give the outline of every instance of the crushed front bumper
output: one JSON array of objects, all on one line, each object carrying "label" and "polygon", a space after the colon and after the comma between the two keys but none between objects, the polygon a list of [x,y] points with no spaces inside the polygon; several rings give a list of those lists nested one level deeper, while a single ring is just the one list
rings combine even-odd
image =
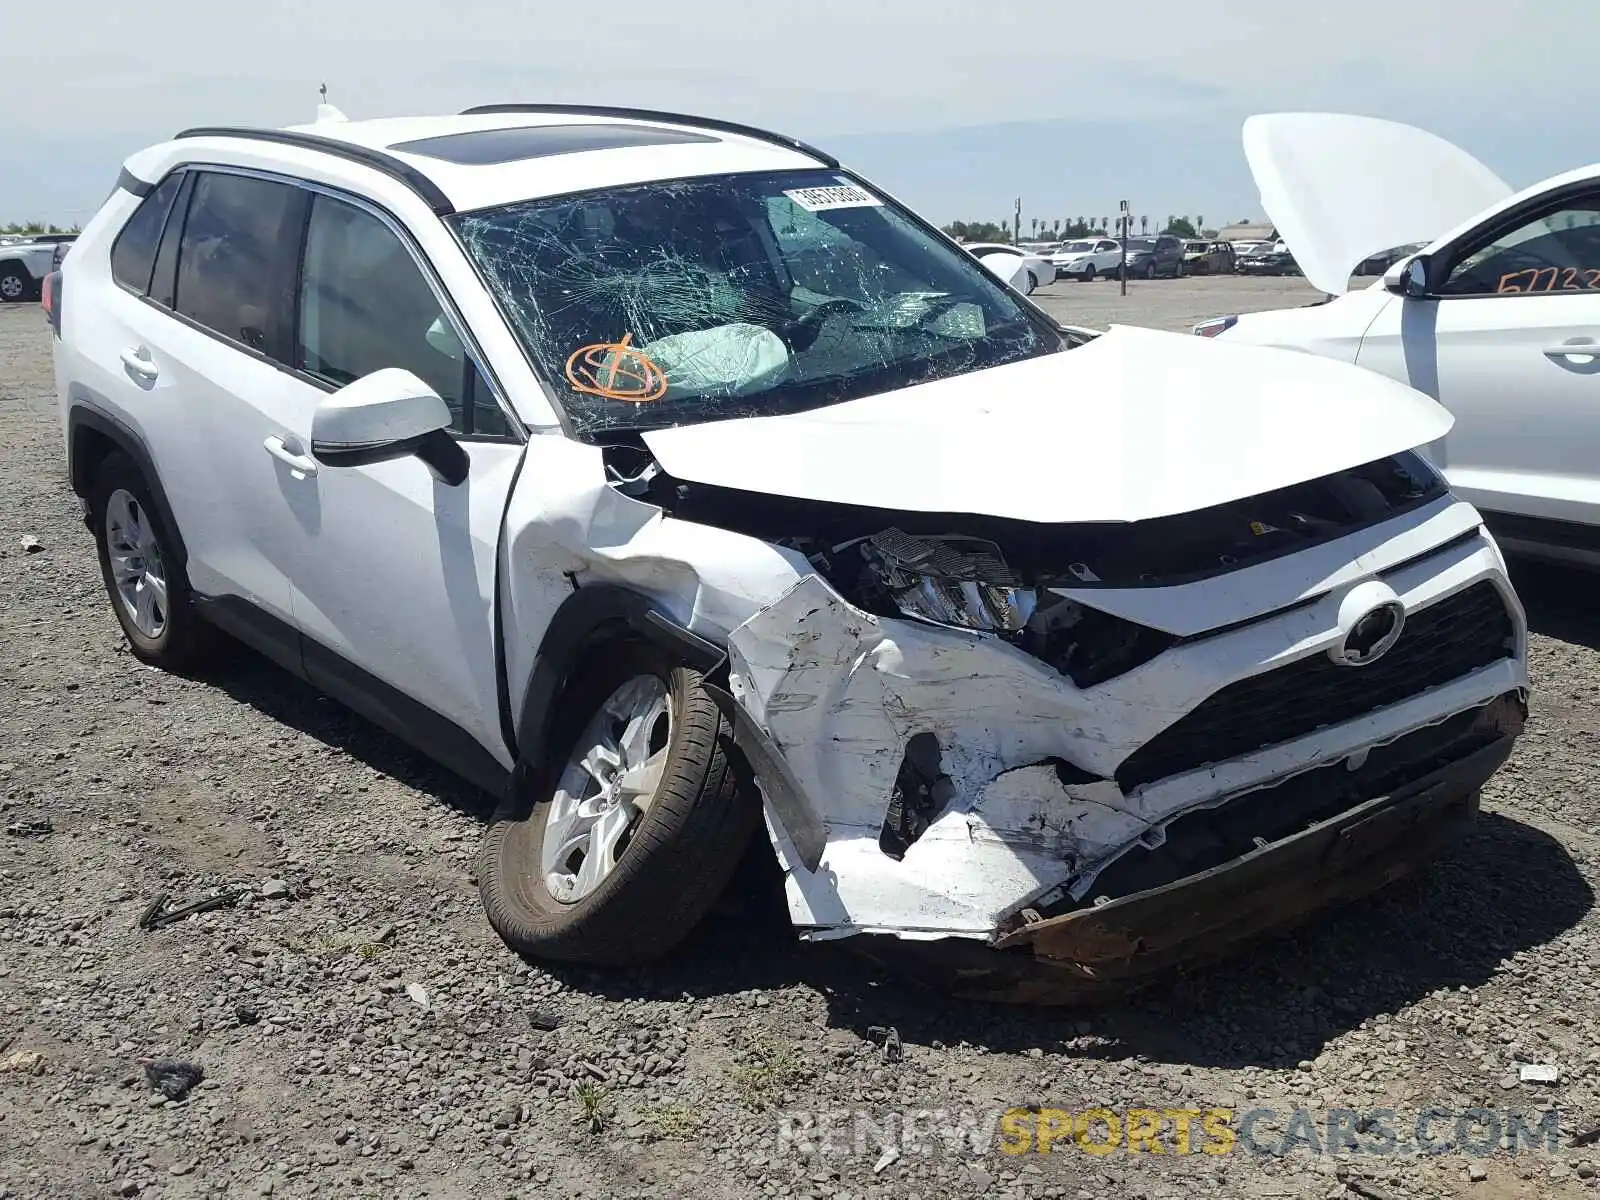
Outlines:
[{"label": "crushed front bumper", "polygon": [[1482,709],[1445,752],[1458,754],[1450,761],[1343,812],[1216,867],[1158,887],[1022,925],[987,947],[972,942],[892,943],[883,938],[857,947],[890,966],[908,968],[964,998],[1035,1004],[1084,1004],[1113,999],[1177,969],[1217,960],[1247,943],[1293,928],[1315,914],[1376,891],[1437,856],[1476,820],[1480,788],[1506,760],[1527,716],[1524,699],[1520,693],[1504,696]]}]

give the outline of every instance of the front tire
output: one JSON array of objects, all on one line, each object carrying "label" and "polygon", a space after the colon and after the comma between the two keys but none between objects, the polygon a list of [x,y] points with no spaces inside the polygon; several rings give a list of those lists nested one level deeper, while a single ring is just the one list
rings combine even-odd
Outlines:
[{"label": "front tire", "polygon": [[479,890],[490,924],[511,948],[534,958],[602,966],[635,966],[651,962],[673,949],[694,929],[730,881],[759,818],[759,806],[742,786],[731,729],[695,670],[669,662],[651,645],[624,642],[589,662],[560,705],[566,717],[552,733],[549,764],[529,786],[519,787],[501,804],[485,836]]},{"label": "front tire", "polygon": [[108,455],[95,473],[89,496],[90,515],[102,576],[112,607],[133,655],[145,663],[171,670],[187,666],[211,644],[209,629],[195,610],[186,573],[176,553],[176,538],[159,515],[148,480],[131,460],[119,452]]},{"label": "front tire", "polygon": [[1085,266],[1080,278],[1083,283],[1093,283],[1096,277],[1096,269],[1092,263]]}]

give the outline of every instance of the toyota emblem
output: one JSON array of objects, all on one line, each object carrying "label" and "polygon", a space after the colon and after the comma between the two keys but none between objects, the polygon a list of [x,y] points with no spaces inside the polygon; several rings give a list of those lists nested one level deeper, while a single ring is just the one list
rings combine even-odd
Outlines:
[{"label": "toyota emblem", "polygon": [[1405,620],[1405,608],[1395,599],[1377,605],[1367,610],[1352,623],[1332,655],[1335,662],[1345,666],[1357,667],[1369,665],[1383,657],[1396,644],[1402,633]]}]

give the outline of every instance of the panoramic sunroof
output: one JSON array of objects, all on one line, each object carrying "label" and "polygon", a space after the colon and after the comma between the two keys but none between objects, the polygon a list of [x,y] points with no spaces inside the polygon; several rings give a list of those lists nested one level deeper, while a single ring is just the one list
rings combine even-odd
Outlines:
[{"label": "panoramic sunroof", "polygon": [[389,149],[464,165],[495,165],[527,159],[595,150],[642,146],[717,142],[715,137],[688,132],[634,124],[587,123],[492,129],[449,134],[394,144]]}]

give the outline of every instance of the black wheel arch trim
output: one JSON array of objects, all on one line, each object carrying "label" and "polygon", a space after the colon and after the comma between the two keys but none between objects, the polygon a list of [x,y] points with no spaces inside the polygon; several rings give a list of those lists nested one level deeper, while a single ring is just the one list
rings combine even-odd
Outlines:
[{"label": "black wheel arch trim", "polygon": [[675,652],[685,663],[709,675],[716,675],[727,659],[724,649],[675,623],[648,596],[622,585],[600,583],[580,586],[561,603],[544,634],[533,664],[515,728],[519,784],[541,767],[557,703],[586,657],[595,647],[621,637],[638,637]]},{"label": "black wheel arch trim", "polygon": [[182,534],[148,447],[140,435],[118,419],[76,401],[69,409],[67,431],[70,483],[75,494],[86,499],[93,484],[90,465],[78,451],[78,441],[82,431],[90,431],[108,440],[131,459],[144,477],[159,515],[173,543],[170,548],[180,565],[187,564],[187,553]]}]

